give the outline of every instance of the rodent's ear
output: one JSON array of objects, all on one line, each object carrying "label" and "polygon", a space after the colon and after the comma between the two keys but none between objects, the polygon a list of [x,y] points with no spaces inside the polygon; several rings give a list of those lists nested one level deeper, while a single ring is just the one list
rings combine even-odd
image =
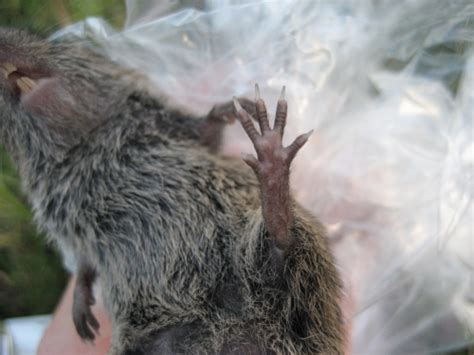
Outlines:
[{"label": "rodent's ear", "polygon": [[0,89],[5,98],[24,111],[46,121],[51,129],[58,131],[63,138],[69,135],[75,138],[87,133],[115,112],[133,86],[129,84],[127,71],[100,54],[95,48],[84,43],[67,40],[61,42],[47,41],[23,31],[0,28]]},{"label": "rodent's ear", "polygon": [[42,78],[36,81],[32,79],[27,79],[23,78],[23,82],[19,81],[20,91],[20,102],[24,109],[33,114],[52,118],[69,117],[75,110],[75,100],[68,90],[62,84],[60,78],[54,77],[47,78]]}]

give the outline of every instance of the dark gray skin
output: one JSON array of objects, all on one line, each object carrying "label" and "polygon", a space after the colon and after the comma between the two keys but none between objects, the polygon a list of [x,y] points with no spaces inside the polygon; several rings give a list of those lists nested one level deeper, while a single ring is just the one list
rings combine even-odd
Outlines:
[{"label": "dark gray skin", "polygon": [[113,334],[111,354],[339,354],[343,351],[343,326],[340,307],[340,283],[321,223],[291,199],[289,188],[289,170],[291,161],[310,135],[301,135],[286,149],[281,143],[286,119],[287,104],[283,96],[279,101],[274,128],[270,129],[263,100],[257,95],[255,104],[241,103],[255,111],[261,134],[257,131],[247,111],[237,103],[237,116],[255,146],[257,157],[245,156],[245,162],[216,154],[225,117],[236,116],[229,104],[216,106],[206,118],[191,117],[171,108],[136,84],[136,75],[107,60],[83,43],[50,43],[23,31],[0,29],[0,66],[5,75],[0,77],[0,137],[18,168],[38,225],[60,249],[73,252],[78,262],[78,282],[74,294],[73,319],[79,334],[85,340],[93,340],[99,325],[89,309],[93,302],[92,286],[97,276],[101,284],[104,301],[112,324]]}]

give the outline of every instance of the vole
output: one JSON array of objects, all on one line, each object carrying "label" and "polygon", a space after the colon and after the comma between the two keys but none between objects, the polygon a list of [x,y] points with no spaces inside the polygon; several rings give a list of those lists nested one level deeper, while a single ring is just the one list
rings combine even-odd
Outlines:
[{"label": "vole", "polygon": [[[341,284],[321,223],[291,198],[289,187],[290,164],[310,134],[301,135],[288,147],[281,146],[287,114],[287,103],[283,95],[279,98],[274,128],[270,127],[264,102],[257,91],[255,103],[234,100],[235,112],[230,103],[216,106],[207,117],[194,117],[168,107],[164,101],[136,84],[133,73],[108,59],[86,43],[74,41],[48,41],[21,30],[0,29],[0,138],[17,167],[38,225],[60,249],[72,251],[78,263],[78,280],[74,295],[73,319],[79,335],[85,340],[92,340],[99,326],[90,309],[93,302],[92,285],[99,277],[105,305],[111,320],[113,332],[110,354],[341,354],[344,339],[340,305]],[[221,130],[225,123],[221,116],[237,116],[254,145],[258,157],[247,155],[244,159],[225,157],[217,153]],[[253,110],[259,126],[258,131],[248,110]]]}]

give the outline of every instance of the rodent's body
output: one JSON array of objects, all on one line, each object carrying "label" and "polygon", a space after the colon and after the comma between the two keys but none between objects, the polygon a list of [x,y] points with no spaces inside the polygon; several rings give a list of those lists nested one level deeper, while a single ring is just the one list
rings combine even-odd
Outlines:
[{"label": "rodent's body", "polygon": [[131,90],[110,115],[72,146],[52,158],[47,150],[28,152],[42,146],[34,144],[35,136],[13,142],[12,146],[24,145],[16,155],[20,157],[19,168],[38,223],[58,245],[87,260],[98,272],[104,300],[113,325],[112,354],[190,353],[257,354],[275,353],[290,354],[342,354],[342,321],[339,307],[340,285],[321,225],[297,204],[291,202],[294,217],[288,231],[293,243],[285,250],[283,259],[274,258],[272,238],[266,230],[261,208],[260,184],[253,171],[240,160],[214,154],[200,144],[197,130],[186,128],[188,118],[166,109],[158,100],[143,92]]}]

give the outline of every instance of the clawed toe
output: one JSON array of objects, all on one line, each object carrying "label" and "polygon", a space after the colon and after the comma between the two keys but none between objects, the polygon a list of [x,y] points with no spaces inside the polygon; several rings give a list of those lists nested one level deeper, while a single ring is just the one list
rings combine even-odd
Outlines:
[{"label": "clawed toe", "polygon": [[96,334],[99,334],[99,323],[95,317],[89,309],[81,313],[76,313],[73,317],[74,324],[77,332],[83,341],[89,342],[93,342],[95,338]]},{"label": "clawed toe", "polygon": [[96,302],[90,290],[77,286],[76,287],[73,302],[72,317],[73,315],[73,322],[77,332],[83,341],[90,342],[94,341],[96,334],[98,335],[100,326],[96,318],[92,312],[91,306]]},{"label": "clawed toe", "polygon": [[258,159],[251,155],[246,155],[241,158],[258,174],[262,169],[263,165],[272,165],[279,164],[288,168],[297,153],[306,142],[313,131],[300,135],[287,147],[282,147],[282,140],[286,124],[287,116],[287,102],[285,98],[285,87],[283,87],[277,106],[275,121],[273,129],[270,127],[266,107],[264,102],[260,95],[259,85],[255,85],[255,108],[257,120],[260,128],[260,133],[258,132],[253,123],[250,115],[235,97],[233,101],[237,115],[245,131],[251,140],[257,153]]},{"label": "clawed toe", "polygon": [[249,114],[234,97],[234,104],[237,115],[245,131],[254,145],[258,157],[248,154],[242,155],[242,159],[254,170],[260,183],[263,216],[266,230],[273,239],[274,245],[273,254],[275,263],[280,265],[285,251],[293,242],[290,231],[293,219],[292,206],[289,190],[289,177],[290,165],[295,156],[308,139],[312,131],[298,136],[288,147],[283,147],[282,141],[287,119],[287,102],[285,98],[285,87],[283,87],[277,106],[275,121],[273,128],[270,127],[265,102],[261,99],[258,84],[255,88],[255,106],[257,119],[260,129],[260,133],[255,127]]}]

